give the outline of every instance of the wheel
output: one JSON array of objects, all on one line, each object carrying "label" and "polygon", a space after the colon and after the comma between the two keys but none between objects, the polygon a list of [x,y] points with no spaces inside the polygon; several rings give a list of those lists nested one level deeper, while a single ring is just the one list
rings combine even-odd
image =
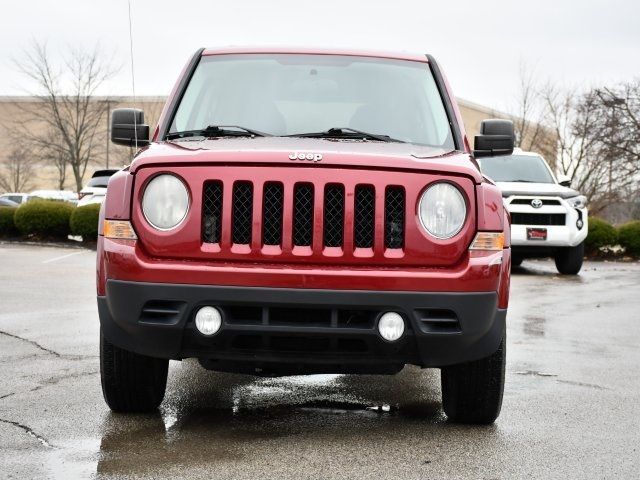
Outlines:
[{"label": "wheel", "polygon": [[477,424],[492,424],[500,413],[504,389],[506,348],[504,337],[498,350],[490,356],[471,362],[441,368],[441,377],[443,408],[448,418],[455,422]]},{"label": "wheel", "polygon": [[512,255],[511,262],[511,267],[518,267],[522,264],[523,260],[523,258],[518,256]]},{"label": "wheel", "polygon": [[581,269],[583,263],[584,251],[584,241],[575,247],[565,247],[558,250],[555,256],[555,262],[558,272],[565,275],[576,275]]},{"label": "wheel", "polygon": [[110,343],[100,331],[100,366],[102,388],[104,399],[112,411],[125,413],[142,412],[148,412],[156,410],[164,398],[168,371],[168,360],[149,357],[137,354],[120,348]]}]

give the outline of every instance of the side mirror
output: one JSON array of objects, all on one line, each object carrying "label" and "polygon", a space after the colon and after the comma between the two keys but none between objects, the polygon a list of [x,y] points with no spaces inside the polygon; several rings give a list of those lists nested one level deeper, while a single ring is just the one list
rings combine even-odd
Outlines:
[{"label": "side mirror", "polygon": [[565,175],[559,175],[557,176],[558,184],[562,186],[569,187],[571,186],[571,179],[569,176]]},{"label": "side mirror", "polygon": [[515,139],[513,122],[511,120],[493,119],[483,120],[481,124],[480,135],[475,136],[473,155],[476,157],[504,155],[509,155],[513,153]]},{"label": "side mirror", "polygon": [[149,144],[149,126],[144,123],[144,113],[141,109],[124,108],[113,110],[111,118],[111,141],[116,144],[133,147],[137,147],[144,146]]}]

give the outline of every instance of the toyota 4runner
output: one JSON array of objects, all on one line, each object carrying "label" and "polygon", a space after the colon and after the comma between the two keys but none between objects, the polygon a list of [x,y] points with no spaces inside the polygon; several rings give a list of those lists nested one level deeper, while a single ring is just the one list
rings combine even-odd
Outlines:
[{"label": "toyota 4runner", "polygon": [[450,420],[490,424],[498,416],[502,401],[505,361],[505,322],[509,293],[510,269],[509,221],[499,189],[481,174],[474,157],[509,154],[513,151],[513,125],[507,120],[486,120],[471,151],[454,97],[436,61],[431,56],[348,51],[237,48],[198,51],[186,65],[151,135],[140,109],[114,110],[111,129],[113,142],[140,148],[130,166],[112,176],[101,214],[97,263],[97,293],[101,327],[100,346],[102,386],[106,402],[115,412],[153,411],[164,399],[169,359],[195,358],[207,369],[267,376],[322,373],[396,374],[407,364],[441,369],[443,407]]},{"label": "toyota 4runner", "polygon": [[562,274],[573,275],[578,274],[583,264],[584,244],[588,230],[587,198],[570,187],[569,177],[556,178],[546,161],[538,154],[517,149],[513,155],[487,158],[480,161],[483,172],[494,180],[501,190],[511,217],[512,266],[519,266],[525,258],[546,257],[554,257],[557,269]]}]

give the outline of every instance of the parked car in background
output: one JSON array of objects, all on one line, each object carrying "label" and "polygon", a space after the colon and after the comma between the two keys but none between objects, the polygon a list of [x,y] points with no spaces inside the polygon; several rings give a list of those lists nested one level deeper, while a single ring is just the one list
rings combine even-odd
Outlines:
[{"label": "parked car in background", "polygon": [[19,204],[13,201],[8,198],[2,197],[0,197],[0,206],[17,207]]},{"label": "parked car in background", "polygon": [[106,194],[108,182],[111,176],[119,170],[116,169],[107,169],[103,170],[99,170],[95,171],[90,180],[78,194],[78,207],[96,203],[101,204],[104,200]]},{"label": "parked car in background", "polygon": [[78,195],[74,192],[66,190],[37,190],[30,193],[29,196],[28,201],[35,199],[56,200],[61,201],[65,201],[73,203],[77,203],[78,199]]},{"label": "parked car in background", "polygon": [[536,153],[522,151],[517,148],[511,156],[481,158],[480,162],[483,173],[495,181],[502,192],[505,204],[511,215],[512,226],[511,230],[512,266],[518,266],[525,258],[538,257],[553,257],[560,274],[577,274],[581,269],[584,253],[584,241],[587,235],[588,227],[586,197],[569,187],[570,182],[568,178],[557,179],[543,157]]},{"label": "parked car in background", "polygon": [[29,197],[29,194],[25,193],[21,193],[12,192],[8,193],[5,193],[0,195],[0,199],[7,199],[19,205],[20,204],[27,202]]}]

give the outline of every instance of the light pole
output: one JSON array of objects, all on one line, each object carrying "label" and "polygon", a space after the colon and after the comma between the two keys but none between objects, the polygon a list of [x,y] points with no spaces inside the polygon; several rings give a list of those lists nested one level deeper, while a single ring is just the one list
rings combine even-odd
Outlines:
[{"label": "light pole", "polygon": [[104,101],[107,106],[107,113],[106,118],[107,122],[106,155],[106,169],[109,169],[109,165],[110,163],[109,159],[110,147],[110,117],[111,103],[116,103],[109,99]]}]

